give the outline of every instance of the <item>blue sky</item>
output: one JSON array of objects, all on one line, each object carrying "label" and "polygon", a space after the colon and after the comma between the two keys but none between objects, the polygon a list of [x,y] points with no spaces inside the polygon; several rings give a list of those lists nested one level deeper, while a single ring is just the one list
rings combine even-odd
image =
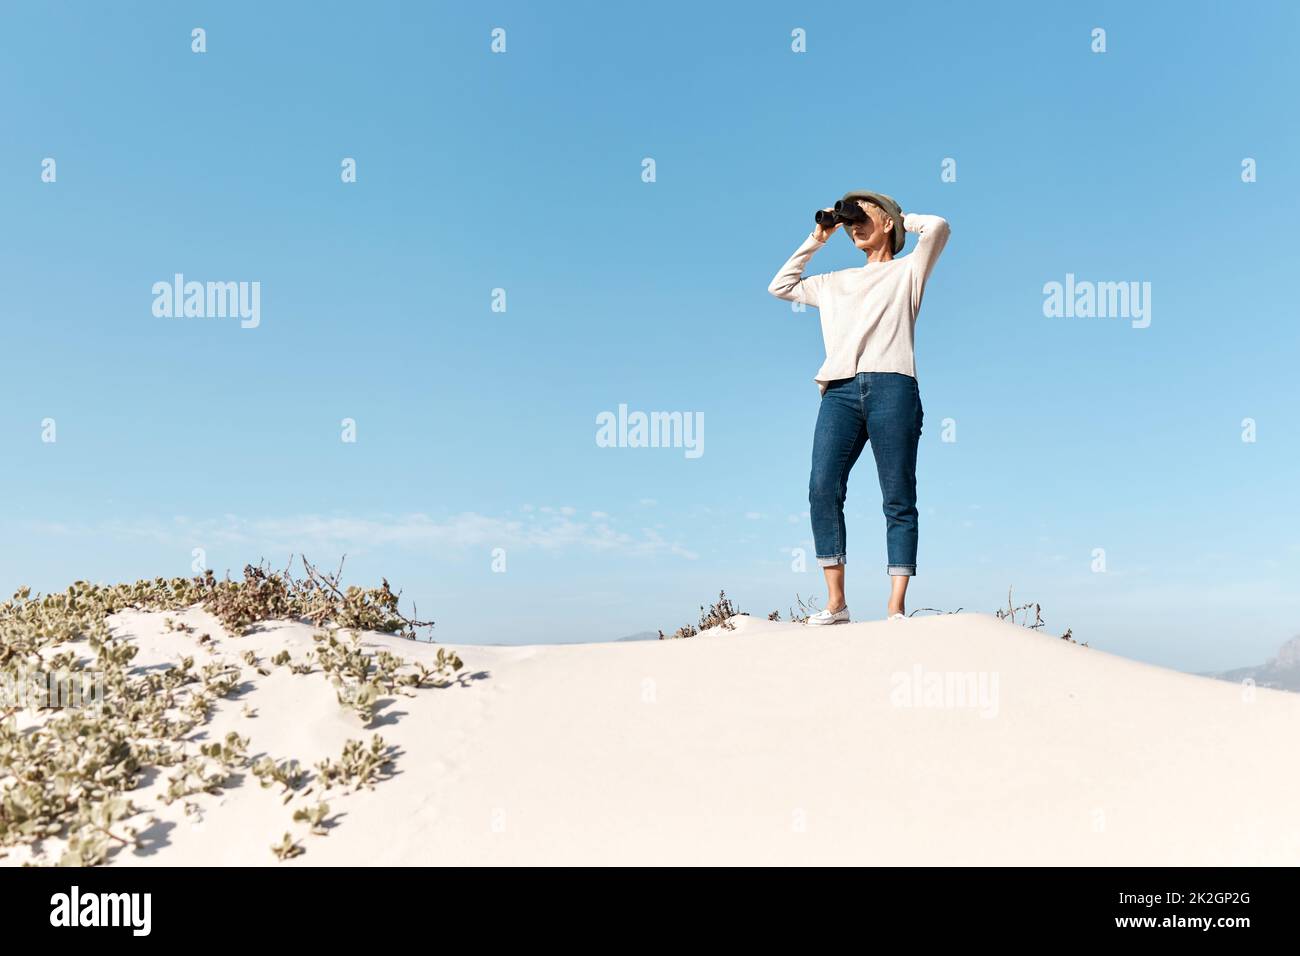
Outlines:
[{"label": "blue sky", "polygon": [[[1040,602],[1049,625],[1104,649],[1179,668],[1208,669],[1259,662],[1300,629],[1298,319],[1291,279],[1298,250],[1295,5],[1149,4],[665,4],[623,8],[594,4],[6,4],[1,15],[0,279],[6,347],[0,351],[0,589],[189,574],[194,547],[218,573],[303,551],[326,566],[348,553],[348,581],[400,586],[448,643],[600,640],[688,622],[722,588],[753,613],[823,593],[807,520],[807,477],[822,350],[815,309],[798,315],[765,288],[811,227],[811,214],[850,189],[876,189],[953,226],[917,323],[917,367],[926,418],[919,463],[920,555],[908,606],[993,611],[1007,595]],[[849,602],[858,617],[883,616],[887,582],[878,486],[867,455],[849,486]],[[152,285],[180,272],[191,281],[259,281],[262,321],[154,317]],[[1043,286],[1070,273],[1083,280],[1151,282],[1151,322],[1043,316]],[[691,460],[678,448],[598,448],[595,417],[619,407],[704,415],[704,455]],[[838,234],[807,271],[857,267],[864,259]],[[357,160],[357,183],[340,182],[343,157]],[[206,29],[207,53],[191,52],[192,28]],[[490,52],[492,29],[506,30],[506,53]],[[807,549],[809,571],[791,570],[794,548]],[[1091,52],[1093,28],[1106,29],[1106,53]],[[807,53],[791,52],[794,29],[806,30]],[[356,420],[356,442],[340,440],[343,418]],[[1243,418],[1257,422],[1257,441],[1241,441]],[[45,158],[57,161],[57,181],[41,182]],[[957,441],[940,441],[943,419],[955,421]],[[1257,182],[1241,181],[1246,157],[1257,162]],[[493,548],[505,548],[506,572],[493,572]]]}]

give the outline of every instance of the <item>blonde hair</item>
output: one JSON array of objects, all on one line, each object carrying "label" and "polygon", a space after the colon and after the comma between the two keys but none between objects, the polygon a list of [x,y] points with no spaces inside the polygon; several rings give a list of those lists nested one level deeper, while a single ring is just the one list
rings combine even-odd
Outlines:
[{"label": "blonde hair", "polygon": [[864,208],[869,216],[875,221],[878,226],[884,229],[886,221],[890,223],[892,229],[893,221],[893,215],[876,203],[866,199],[860,198],[856,200],[860,206]]}]

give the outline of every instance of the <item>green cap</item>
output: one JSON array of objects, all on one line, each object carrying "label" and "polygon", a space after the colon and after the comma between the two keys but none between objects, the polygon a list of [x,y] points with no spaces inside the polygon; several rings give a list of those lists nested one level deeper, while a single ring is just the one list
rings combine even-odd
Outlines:
[{"label": "green cap", "polygon": [[906,236],[903,224],[903,214],[900,206],[893,198],[885,194],[862,190],[847,192],[841,200],[866,200],[882,208],[893,219],[893,254],[897,255],[904,248]]}]

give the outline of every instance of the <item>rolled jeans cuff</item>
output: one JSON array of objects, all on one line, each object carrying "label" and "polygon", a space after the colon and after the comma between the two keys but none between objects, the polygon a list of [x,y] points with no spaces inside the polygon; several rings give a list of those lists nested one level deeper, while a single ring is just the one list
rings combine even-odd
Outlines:
[{"label": "rolled jeans cuff", "polygon": [[887,568],[887,574],[891,576],[914,576],[916,573],[916,565],[889,565]]},{"label": "rolled jeans cuff", "polygon": [[825,557],[818,556],[817,560],[820,566],[825,567],[831,567],[846,564],[846,556],[842,554],[837,556]]}]

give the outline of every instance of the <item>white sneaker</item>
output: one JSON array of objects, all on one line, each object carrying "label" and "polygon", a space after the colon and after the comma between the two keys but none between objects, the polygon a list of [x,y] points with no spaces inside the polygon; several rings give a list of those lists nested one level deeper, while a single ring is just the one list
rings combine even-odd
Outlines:
[{"label": "white sneaker", "polygon": [[890,615],[888,619],[892,621],[893,620],[902,620],[906,617],[901,613],[895,613]]},{"label": "white sneaker", "polygon": [[809,625],[817,626],[844,623],[848,623],[850,620],[848,607],[846,606],[835,612],[823,609],[813,615],[809,616],[805,623]]}]

